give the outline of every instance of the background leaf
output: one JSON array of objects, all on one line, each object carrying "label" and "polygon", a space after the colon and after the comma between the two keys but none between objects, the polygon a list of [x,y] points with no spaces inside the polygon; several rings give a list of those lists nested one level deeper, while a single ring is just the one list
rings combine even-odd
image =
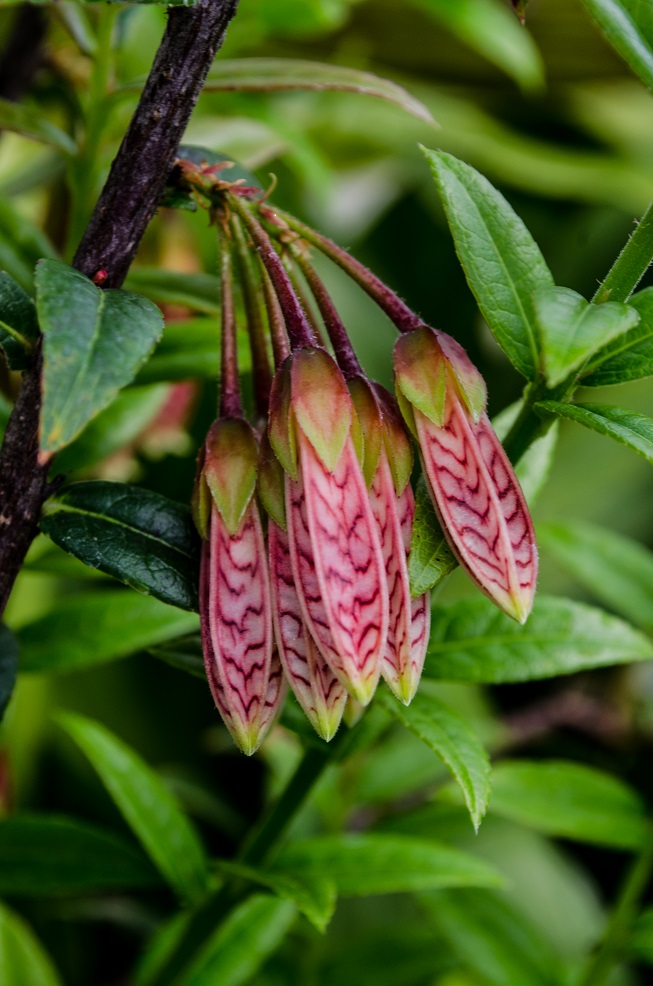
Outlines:
[{"label": "background leaf", "polygon": [[125,590],[92,591],[57,602],[56,608],[21,628],[17,633],[21,654],[21,672],[62,673],[97,665],[128,656],[138,651],[197,629],[197,616],[166,605],[156,599]]},{"label": "background leaf", "polygon": [[495,683],[529,681],[577,672],[584,669],[652,659],[653,644],[627,624],[601,610],[562,598],[539,596],[528,622],[523,626],[516,624],[485,599],[466,599],[447,607],[434,607],[425,671],[428,676],[448,680]]},{"label": "background leaf", "polygon": [[404,706],[384,691],[379,697],[384,708],[435,752],[448,767],[461,789],[475,829],[477,830],[486,811],[490,793],[490,765],[487,753],[472,728],[463,717],[450,709],[435,696],[429,688],[427,682],[423,682],[420,690],[409,706]]},{"label": "background leaf", "polygon": [[60,723],[89,759],[126,820],[161,873],[180,896],[190,901],[199,899],[208,888],[208,870],[203,848],[195,830],[157,774],[131,749],[103,726],[81,716],[68,713],[57,716]]},{"label": "background leaf", "polygon": [[160,881],[157,873],[138,848],[112,833],[89,823],[62,816],[20,813],[0,821],[0,893],[9,896],[28,896],[39,897],[63,894],[76,894],[119,889],[157,886]]},{"label": "background leaf", "polygon": [[449,154],[425,149],[442,201],[458,255],[469,284],[483,315],[500,346],[516,368],[528,379],[534,379],[538,365],[537,329],[532,296],[537,288],[553,285],[553,278],[536,243],[522,221],[502,195],[476,170]]},{"label": "background leaf", "polygon": [[128,485],[101,481],[91,481],[69,485],[48,501],[41,523],[41,530],[57,544],[86,564],[117,578],[138,590],[185,610],[198,610],[199,539],[188,508],[159,494]]},{"label": "background leaf", "polygon": [[358,896],[393,893],[438,887],[463,886],[495,886],[501,883],[501,876],[486,863],[467,853],[440,844],[408,837],[376,834],[321,836],[292,843],[275,862],[274,869],[284,873],[312,874],[334,879],[339,894]]},{"label": "background leaf", "polygon": [[4,130],[13,131],[22,135],[50,145],[68,154],[73,154],[76,150],[76,144],[67,133],[43,116],[40,111],[19,103],[0,98],[0,127]]},{"label": "background leaf", "polygon": [[102,292],[87,278],[58,260],[43,260],[36,269],[37,308],[39,321],[44,336],[43,405],[41,419],[41,449],[52,453],[70,443],[91,419],[108,405],[122,387],[130,383],[152,350],[163,329],[161,312],[145,298],[123,291],[110,290]]},{"label": "background leaf", "polygon": [[583,0],[585,6],[611,43],[649,88],[653,90],[653,13],[649,4],[640,0]]},{"label": "background leaf", "polygon": [[611,405],[589,403],[585,404],[569,404],[552,401],[545,401],[535,405],[536,411],[545,411],[578,423],[594,431],[607,436],[632,449],[653,463],[653,419],[639,413]]},{"label": "background leaf", "polygon": [[638,849],[650,842],[651,828],[646,818],[642,800],[631,788],[608,774],[580,764],[564,761],[502,761],[493,770],[492,812],[549,835],[624,849]]},{"label": "background leaf", "polygon": [[324,932],[333,914],[336,903],[336,888],[332,879],[324,876],[308,874],[295,874],[291,876],[277,872],[272,873],[252,868],[236,862],[219,860],[217,864],[218,872],[241,878],[267,888],[279,897],[290,901],[319,931]]},{"label": "background leaf", "polygon": [[458,563],[450,549],[438,520],[423,476],[420,476],[415,493],[415,511],[410,552],[408,560],[408,571],[411,591],[411,595],[415,598],[434,587],[452,571],[457,567]]},{"label": "background leaf", "polygon": [[16,639],[10,630],[4,624],[0,624],[0,722],[3,717],[15,686],[19,653]]},{"label": "background leaf", "polygon": [[11,369],[24,369],[28,364],[31,345],[38,335],[38,325],[34,303],[30,297],[12,277],[4,271],[0,271],[0,346],[6,355],[8,364]]},{"label": "background leaf", "polygon": [[653,288],[647,288],[631,297],[627,303],[640,314],[640,321],[638,325],[610,343],[591,359],[582,378],[583,386],[601,386],[621,383],[653,375]]},{"label": "background leaf", "polygon": [[[188,273],[152,267],[139,267],[132,268],[125,282],[127,288],[145,296],[156,303],[177,305],[214,316],[220,313],[220,282],[218,277],[213,274],[203,273]],[[217,337],[217,325],[213,327]]]},{"label": "background leaf", "polygon": [[11,986],[18,983],[33,986],[62,986],[62,982],[49,956],[27,923],[2,903],[0,903],[0,986]]}]

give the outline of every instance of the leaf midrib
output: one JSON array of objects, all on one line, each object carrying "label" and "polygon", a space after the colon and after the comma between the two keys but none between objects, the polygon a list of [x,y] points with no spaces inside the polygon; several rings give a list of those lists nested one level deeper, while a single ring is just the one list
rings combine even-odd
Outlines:
[{"label": "leaf midrib", "polygon": [[60,502],[56,504],[56,508],[51,510],[48,515],[52,516],[57,513],[61,512],[65,512],[91,518],[111,524],[124,529],[172,550],[189,560],[193,560],[195,554],[185,550],[159,537],[111,516],[67,505]]}]

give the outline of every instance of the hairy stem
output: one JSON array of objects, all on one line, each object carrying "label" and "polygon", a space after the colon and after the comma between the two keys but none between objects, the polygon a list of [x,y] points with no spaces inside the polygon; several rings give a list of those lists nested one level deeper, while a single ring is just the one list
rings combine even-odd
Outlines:
[{"label": "hairy stem", "polygon": [[254,262],[245,237],[240,220],[234,216],[231,223],[241,276],[241,284],[251,351],[255,402],[257,413],[261,416],[267,415],[272,377],[263,317],[260,301],[260,287]]},{"label": "hairy stem", "polygon": [[230,245],[226,233],[220,237],[221,316],[221,356],[220,379],[220,415],[226,417],[242,417],[242,408],[240,397],[235,313],[233,295],[232,261]]},{"label": "hairy stem", "polygon": [[592,300],[597,303],[608,301],[625,302],[633,292],[653,261],[653,201],[638,224],[604,280],[597,290]]}]

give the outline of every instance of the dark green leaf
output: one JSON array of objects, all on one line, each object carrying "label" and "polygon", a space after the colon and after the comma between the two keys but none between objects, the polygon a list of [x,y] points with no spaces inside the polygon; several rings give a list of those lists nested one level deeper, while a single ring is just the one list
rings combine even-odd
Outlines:
[{"label": "dark green leaf", "polygon": [[204,666],[201,636],[197,633],[150,648],[149,653],[156,658],[205,681],[206,677]]},{"label": "dark green leaf", "polygon": [[96,481],[68,485],[48,502],[41,523],[41,530],[57,544],[92,568],[96,568],[125,582],[135,588],[182,609],[196,610],[198,606],[199,539],[188,508],[159,494],[124,484]]},{"label": "dark green leaf", "polygon": [[600,27],[610,42],[649,88],[653,89],[653,10],[647,0],[583,0],[587,9]]},{"label": "dark green leaf", "polygon": [[17,641],[12,633],[4,624],[0,624],[0,721],[1,721],[14,689],[17,671],[19,654]]},{"label": "dark green leaf", "polygon": [[527,623],[521,626],[500,612],[488,599],[466,599],[447,607],[434,607],[431,634],[425,669],[425,674],[439,679],[496,683],[536,680],[572,673],[589,668],[653,659],[653,644],[627,624],[601,610],[562,598],[539,596]]},{"label": "dark green leaf", "polygon": [[209,876],[204,851],[196,831],[158,775],[129,747],[103,726],[81,716],[67,713],[58,716],[58,720],[89,759],[128,823],[163,876],[182,898],[193,901],[201,897],[208,887]]},{"label": "dark green leaf", "polygon": [[636,327],[614,340],[591,359],[583,375],[582,380],[584,386],[600,386],[616,384],[653,375],[653,287],[643,290],[630,298],[628,304],[640,314],[640,322]]},{"label": "dark green leaf", "polygon": [[70,893],[76,894],[126,888],[150,887],[159,885],[160,879],[156,871],[138,849],[112,833],[85,822],[54,815],[17,814],[0,821],[0,893],[9,896],[31,896],[38,897]]},{"label": "dark green leaf", "polygon": [[[217,276],[205,273],[184,273],[158,268],[134,267],[130,272],[125,283],[127,288],[141,294],[157,303],[183,306],[193,310],[216,316],[220,311],[220,283]],[[213,327],[216,340],[220,338],[218,327],[216,322]]]},{"label": "dark green leaf", "polygon": [[566,761],[504,761],[496,765],[493,772],[492,812],[549,835],[626,849],[641,848],[650,841],[651,833],[642,801],[634,791],[616,778],[590,767]]},{"label": "dark green leaf", "polygon": [[295,919],[296,911],[291,902],[270,896],[253,896],[231,912],[227,918],[209,940],[184,978],[184,986],[245,986],[263,964],[279,947]]},{"label": "dark green leaf", "polygon": [[419,894],[419,899],[431,917],[435,925],[456,952],[462,965],[480,976],[482,982],[497,986],[559,986],[563,980],[553,952],[534,929],[501,894],[490,891],[453,890]]},{"label": "dark green leaf", "polygon": [[382,693],[379,698],[385,708],[438,755],[448,767],[461,789],[475,828],[478,828],[486,811],[490,793],[490,765],[487,753],[475,733],[464,719],[441,702],[424,683],[409,706],[404,706],[388,693]]},{"label": "dark green leaf", "polygon": [[649,633],[653,633],[653,553],[636,541],[599,526],[577,521],[572,524],[542,524],[538,529],[538,539],[541,546],[552,553],[556,560],[599,600],[604,604]]},{"label": "dark green leaf", "polygon": [[539,249],[522,221],[502,195],[476,170],[447,153],[425,150],[440,194],[459,258],[482,313],[497,341],[516,368],[528,379],[535,379],[539,364],[537,329],[532,297],[536,289],[553,285],[553,279]]},{"label": "dark green leaf", "polygon": [[599,404],[569,404],[552,401],[546,401],[535,405],[535,411],[544,411],[581,424],[589,429],[607,436],[637,452],[649,461],[653,463],[653,419],[638,413],[611,405]]},{"label": "dark green leaf", "polygon": [[330,878],[319,875],[305,874],[288,875],[283,873],[258,870],[239,863],[218,861],[217,866],[219,872],[245,880],[267,888],[276,895],[292,902],[299,911],[321,932],[325,931],[333,915],[336,903],[336,886]]},{"label": "dark green leaf", "polygon": [[653,907],[648,907],[638,917],[633,927],[629,943],[629,949],[635,958],[648,964],[653,966]]},{"label": "dark green leaf", "polygon": [[536,290],[533,298],[540,337],[544,372],[548,385],[553,388],[563,381],[572,371],[577,370],[601,347],[635,327],[640,320],[639,313],[629,305],[613,302],[597,305],[588,303],[580,294],[567,288],[550,286]]},{"label": "dark green leaf", "polygon": [[394,103],[418,118],[429,123],[434,122],[429,110],[401,86],[370,73],[338,65],[296,59],[270,58],[242,58],[233,60],[223,59],[215,62],[209,74],[205,88],[209,91],[277,91],[301,89],[310,90],[337,90],[353,92],[378,97]]},{"label": "dark green leaf", "polygon": [[469,854],[434,842],[393,835],[369,834],[346,834],[333,836],[323,836],[292,843],[275,862],[273,870],[291,874],[323,876],[334,880],[339,894],[346,896],[366,896],[376,894],[396,893],[441,887],[464,886],[498,886],[503,882],[498,872],[481,860]]},{"label": "dark green leaf", "polygon": [[161,313],[151,302],[137,295],[115,290],[101,291],[86,277],[59,261],[45,260],[38,263],[36,273],[37,309],[44,340],[43,405],[41,419],[41,449],[52,453],[70,443],[93,417],[110,404],[120,389],[130,383],[152,350],[162,331],[163,325]]},{"label": "dark green leaf", "polygon": [[74,470],[85,470],[133,442],[146,428],[163,406],[170,390],[164,385],[143,387],[130,387],[119,394],[110,406],[96,416],[75,440],[57,455],[56,468],[58,473],[67,473]]},{"label": "dark green leaf", "polygon": [[0,271],[0,346],[6,355],[9,368],[17,370],[24,369],[29,363],[28,357],[34,340],[38,334],[38,324],[34,302],[13,278],[4,271]]},{"label": "dark green leaf", "polygon": [[62,982],[51,960],[27,923],[17,914],[4,905],[0,903],[0,982],[5,986],[20,984],[27,986],[61,986]]},{"label": "dark green leaf", "polygon": [[422,475],[417,483],[415,499],[416,507],[413,525],[411,547],[408,562],[408,571],[412,597],[417,597],[435,586],[457,567],[458,563],[451,551],[437,519],[424,477]]},{"label": "dark green leaf", "polygon": [[19,133],[34,140],[48,144],[68,154],[74,154],[76,150],[76,144],[69,135],[41,115],[40,111],[29,107],[21,103],[0,99],[0,128]]},{"label": "dark green leaf", "polygon": [[121,589],[95,591],[71,597],[57,603],[56,608],[34,621],[20,628],[17,634],[21,655],[20,671],[46,673],[63,673],[94,666],[128,656],[138,651],[197,629],[197,617],[147,596]]}]

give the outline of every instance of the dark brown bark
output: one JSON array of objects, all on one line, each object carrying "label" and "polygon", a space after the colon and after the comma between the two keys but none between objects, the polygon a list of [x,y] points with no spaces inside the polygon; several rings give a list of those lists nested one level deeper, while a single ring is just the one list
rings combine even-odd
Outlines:
[{"label": "dark brown bark", "polygon": [[[140,100],[73,262],[77,269],[91,277],[100,269],[108,271],[105,287],[121,286],[146,228],[154,213],[179,143],[227,27],[236,12],[238,0],[201,0],[192,8],[177,7],[170,12],[167,27]],[[30,368],[26,370],[0,453],[0,617],[37,528],[39,514],[47,493],[47,467],[38,462],[38,436],[40,408],[41,358],[38,352]]]}]

